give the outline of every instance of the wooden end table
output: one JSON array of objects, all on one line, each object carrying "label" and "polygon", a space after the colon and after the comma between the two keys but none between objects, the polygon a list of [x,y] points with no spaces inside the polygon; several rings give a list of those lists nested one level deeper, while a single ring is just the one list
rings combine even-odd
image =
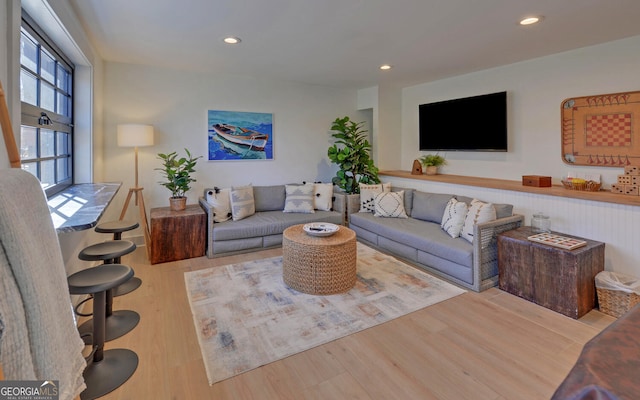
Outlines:
[{"label": "wooden end table", "polygon": [[327,295],[345,292],[352,288],[356,281],[356,266],[357,252],[356,235],[354,231],[344,226],[340,226],[339,230],[331,236],[323,237],[316,237],[308,235],[303,229],[303,225],[296,225],[288,228],[283,232],[283,279],[286,285],[300,292],[317,295]]},{"label": "wooden end table", "polygon": [[154,208],[150,209],[151,242],[150,263],[153,264],[204,256],[206,247],[206,214],[199,204],[188,205],[184,211],[173,211],[168,207]]},{"label": "wooden end table", "polygon": [[586,241],[586,246],[570,250],[532,242],[526,238],[536,233],[528,226],[500,233],[497,238],[499,278],[499,287],[503,290],[575,319],[580,318],[596,306],[595,275],[604,269],[604,243],[565,234],[553,232],[559,235],[571,237]]}]

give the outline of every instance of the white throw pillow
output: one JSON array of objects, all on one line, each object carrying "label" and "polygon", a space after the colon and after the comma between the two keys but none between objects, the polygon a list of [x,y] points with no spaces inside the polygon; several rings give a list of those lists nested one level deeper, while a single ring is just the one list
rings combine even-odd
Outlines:
[{"label": "white throw pillow", "polygon": [[235,187],[231,189],[230,198],[232,213],[232,220],[237,221],[255,214],[255,203],[253,193],[253,188],[250,184],[249,186]]},{"label": "white throw pillow", "polygon": [[216,187],[207,191],[206,199],[208,204],[212,206],[213,210],[213,218],[214,222],[223,222],[228,220],[232,218],[232,213],[231,209],[230,196],[231,189],[229,188],[220,189]]},{"label": "white throw pillow", "polygon": [[377,194],[385,192],[390,192],[391,188],[391,183],[379,184],[363,184],[359,184],[360,196],[360,208],[359,212],[369,212],[373,213],[375,209],[374,199]]},{"label": "white throw pillow", "polygon": [[332,207],[333,191],[333,183],[309,183],[306,185],[312,185],[314,188],[313,202],[315,210],[327,211],[331,211]]},{"label": "white throw pillow", "polygon": [[404,206],[404,191],[397,192],[384,192],[377,194],[374,200],[375,216],[378,217],[401,218],[408,218]]},{"label": "white throw pillow", "polygon": [[472,243],[473,241],[474,225],[481,223],[492,221],[496,219],[496,211],[492,203],[486,203],[473,198],[470,204],[465,220],[461,235],[465,239]]},{"label": "white throw pillow", "polygon": [[286,185],[285,188],[286,195],[285,204],[283,212],[290,213],[315,213],[313,200],[314,190],[314,185]]},{"label": "white throw pillow", "polygon": [[463,227],[467,213],[467,207],[466,203],[459,201],[455,198],[451,198],[446,205],[441,224],[442,229],[444,230],[453,238],[459,237]]}]

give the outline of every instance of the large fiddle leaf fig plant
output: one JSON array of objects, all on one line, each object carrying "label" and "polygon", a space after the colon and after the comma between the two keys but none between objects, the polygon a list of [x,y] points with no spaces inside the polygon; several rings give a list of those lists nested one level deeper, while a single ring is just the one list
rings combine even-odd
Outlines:
[{"label": "large fiddle leaf fig plant", "polygon": [[364,122],[354,122],[347,116],[340,118],[336,118],[331,127],[332,135],[336,140],[334,144],[328,148],[328,156],[330,161],[338,165],[339,169],[332,181],[336,185],[348,194],[354,194],[359,193],[359,183],[370,184],[375,184],[380,182],[378,175],[378,168],[375,166],[370,154],[371,150],[371,145],[367,138],[367,130],[363,129]]}]

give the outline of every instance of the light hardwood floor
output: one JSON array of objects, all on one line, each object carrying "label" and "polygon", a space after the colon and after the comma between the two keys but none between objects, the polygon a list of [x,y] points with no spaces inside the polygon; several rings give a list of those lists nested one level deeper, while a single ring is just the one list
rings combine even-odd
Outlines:
[{"label": "light hardwood floor", "polygon": [[595,310],[576,321],[494,288],[479,294],[469,292],[378,326],[295,355],[210,386],[207,380],[185,290],[183,272],[278,255],[282,250],[271,250],[211,260],[204,257],[150,266],[142,247],[122,261],[132,266],[143,281],[142,287],[133,293],[115,298],[114,309],[134,309],[141,314],[141,322],[132,332],[107,344],[105,348],[131,348],[140,358],[139,366],[132,379],[103,399],[425,399],[519,399],[548,399],[574,364],[584,344],[615,319]]}]

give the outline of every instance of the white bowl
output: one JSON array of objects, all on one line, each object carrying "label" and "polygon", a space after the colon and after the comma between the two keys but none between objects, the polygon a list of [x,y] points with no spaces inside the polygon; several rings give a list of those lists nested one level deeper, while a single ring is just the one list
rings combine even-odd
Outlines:
[{"label": "white bowl", "polygon": [[331,236],[339,230],[339,226],[331,223],[325,223],[320,222],[316,223],[308,223],[303,226],[303,230],[308,234],[312,236],[321,236],[319,237],[327,236]]}]

